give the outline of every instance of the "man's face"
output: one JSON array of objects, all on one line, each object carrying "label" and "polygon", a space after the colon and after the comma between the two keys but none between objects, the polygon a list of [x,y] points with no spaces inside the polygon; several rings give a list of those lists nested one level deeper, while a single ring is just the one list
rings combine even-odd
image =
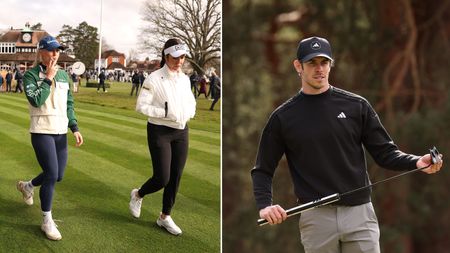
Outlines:
[{"label": "man's face", "polygon": [[323,89],[327,89],[329,84],[328,80],[331,67],[331,62],[328,58],[322,57],[316,57],[302,64],[297,60],[294,61],[294,66],[299,74],[301,74],[302,80],[302,88],[307,89],[313,91],[323,91]]},{"label": "man's face", "polygon": [[185,59],[185,55],[182,55],[178,57],[172,57],[169,53],[166,57],[166,63],[168,66],[170,70],[175,71],[179,71],[184,63]]},{"label": "man's face", "polygon": [[50,62],[56,62],[58,59],[60,54],[60,50],[59,49],[55,49],[51,51],[45,50],[39,50],[40,54],[42,61],[42,62],[45,66],[49,66],[50,64]]}]

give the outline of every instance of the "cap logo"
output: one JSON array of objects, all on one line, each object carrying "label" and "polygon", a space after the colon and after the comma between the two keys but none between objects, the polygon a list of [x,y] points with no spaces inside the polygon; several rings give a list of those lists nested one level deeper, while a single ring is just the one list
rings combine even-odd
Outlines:
[{"label": "cap logo", "polygon": [[181,45],[176,45],[174,46],[175,50],[176,51],[180,50],[184,50],[184,45],[179,44]]},{"label": "cap logo", "polygon": [[164,49],[164,55],[171,54],[172,56],[177,55],[176,57],[178,57],[180,55],[188,53],[187,52],[187,50],[186,45],[182,44],[179,44],[172,46],[168,48]]},{"label": "cap logo", "polygon": [[316,41],[317,42],[312,42],[311,47],[312,49],[317,50],[321,48],[320,44]]}]

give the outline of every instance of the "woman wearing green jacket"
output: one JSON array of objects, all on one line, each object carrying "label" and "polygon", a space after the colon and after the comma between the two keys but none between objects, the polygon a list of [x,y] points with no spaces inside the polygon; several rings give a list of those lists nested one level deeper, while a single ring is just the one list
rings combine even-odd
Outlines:
[{"label": "woman wearing green jacket", "polygon": [[29,181],[19,181],[16,188],[23,194],[23,198],[26,204],[33,205],[33,188],[41,185],[39,194],[43,216],[43,223],[41,228],[48,238],[52,240],[60,240],[62,237],[53,220],[51,212],[52,202],[55,183],[62,180],[67,161],[67,128],[70,128],[73,133],[76,140],[76,147],[82,145],[83,139],[78,129],[76,117],[74,112],[73,99],[72,93],[70,87],[71,80],[66,72],[57,68],[57,61],[59,57],[61,49],[64,49],[53,36],[47,36],[40,40],[35,65],[25,73],[24,78],[25,93],[29,103],[31,141],[38,161],[41,167],[43,172],[33,179]]}]

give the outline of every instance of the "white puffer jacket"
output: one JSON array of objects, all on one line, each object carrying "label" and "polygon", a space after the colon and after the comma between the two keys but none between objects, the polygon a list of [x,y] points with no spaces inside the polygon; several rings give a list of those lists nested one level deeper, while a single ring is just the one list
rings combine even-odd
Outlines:
[{"label": "white puffer jacket", "polygon": [[[170,71],[166,64],[162,68],[151,73],[145,80],[137,101],[136,107],[136,111],[148,116],[148,122],[158,125],[162,125],[177,129],[184,129],[188,120],[195,116],[196,102],[190,87],[190,82],[188,77],[183,73]],[[167,118],[165,114],[165,102],[168,108]]]}]

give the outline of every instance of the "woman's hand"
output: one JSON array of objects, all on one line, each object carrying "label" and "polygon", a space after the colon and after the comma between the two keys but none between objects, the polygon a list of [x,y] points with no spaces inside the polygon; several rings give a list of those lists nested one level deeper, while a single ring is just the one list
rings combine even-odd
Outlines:
[{"label": "woman's hand", "polygon": [[75,132],[73,133],[76,140],[76,147],[78,147],[82,145],[83,143],[83,138],[80,132],[76,131],[78,132]]},{"label": "woman's hand", "polygon": [[46,75],[48,79],[53,80],[53,78],[54,78],[56,74],[58,69],[57,66],[57,61],[55,60],[50,60],[50,62],[48,66],[47,65]]}]

